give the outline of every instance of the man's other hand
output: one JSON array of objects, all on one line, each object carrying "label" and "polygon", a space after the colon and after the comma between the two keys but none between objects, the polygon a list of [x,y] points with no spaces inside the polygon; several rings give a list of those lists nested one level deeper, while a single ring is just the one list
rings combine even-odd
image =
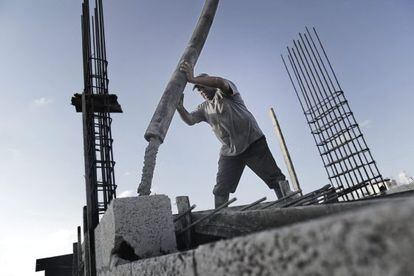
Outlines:
[{"label": "man's other hand", "polygon": [[193,66],[189,63],[185,61],[180,64],[180,71],[185,73],[187,78],[187,81],[191,83],[193,83],[194,77],[194,70]]}]

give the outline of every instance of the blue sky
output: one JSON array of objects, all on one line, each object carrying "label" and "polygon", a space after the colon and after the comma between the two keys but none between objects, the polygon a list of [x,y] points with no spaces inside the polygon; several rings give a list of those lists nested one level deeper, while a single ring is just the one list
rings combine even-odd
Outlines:
[{"label": "blue sky", "polygon": [[[352,108],[383,176],[395,178],[403,171],[410,175],[414,174],[414,153],[411,109],[414,101],[414,54],[414,1],[355,0],[343,1],[314,0],[310,1],[252,1],[226,0],[221,2],[208,39],[195,70],[225,77],[236,83],[248,107],[255,116],[265,135],[278,164],[286,171],[267,111],[271,107],[275,108],[303,189],[308,192],[328,183],[320,158],[280,58],[286,47],[307,26],[317,28]],[[3,195],[0,204],[3,215],[0,239],[2,275],[34,275],[35,259],[70,252],[77,225],[82,222],[81,209],[85,202],[81,118],[70,104],[70,95],[83,90],[80,30],[81,0],[44,0],[30,1],[0,0],[0,87],[2,92],[0,130],[0,183]],[[125,113],[113,115],[114,151],[118,193],[135,191],[139,182],[146,142],[143,136],[155,108],[192,32],[203,4],[202,0],[158,1],[104,1],[110,91],[117,94]],[[159,153],[153,186],[155,192],[166,194],[174,201],[175,196],[188,195],[198,210],[213,207],[212,190],[215,180],[220,145],[206,123],[190,127],[175,116]],[[274,197],[265,184],[246,168],[236,194],[239,204],[251,202],[263,196]],[[203,100],[187,86],[185,93],[185,107],[193,109]]]}]

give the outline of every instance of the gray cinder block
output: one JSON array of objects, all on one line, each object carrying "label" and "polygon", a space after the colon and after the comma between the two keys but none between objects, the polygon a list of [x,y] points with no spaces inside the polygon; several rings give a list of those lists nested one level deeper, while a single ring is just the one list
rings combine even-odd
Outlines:
[{"label": "gray cinder block", "polygon": [[149,196],[144,196],[114,199],[111,203],[101,220],[95,231],[96,265],[98,272],[103,271],[112,270],[115,266],[146,258],[158,256],[174,252],[176,251],[176,243],[172,213],[171,208],[171,203],[168,197],[164,195],[151,195]]}]

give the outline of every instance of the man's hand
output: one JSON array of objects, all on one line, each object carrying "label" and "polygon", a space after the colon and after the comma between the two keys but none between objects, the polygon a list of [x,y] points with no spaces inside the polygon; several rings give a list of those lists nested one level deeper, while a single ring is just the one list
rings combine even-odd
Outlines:
[{"label": "man's hand", "polygon": [[194,70],[193,66],[189,63],[185,61],[180,64],[180,68],[179,69],[186,74],[187,80],[188,82],[193,83],[194,83]]}]

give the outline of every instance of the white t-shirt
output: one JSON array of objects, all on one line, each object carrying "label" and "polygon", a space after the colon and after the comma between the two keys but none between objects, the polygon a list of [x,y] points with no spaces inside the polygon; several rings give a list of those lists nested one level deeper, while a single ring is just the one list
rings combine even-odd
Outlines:
[{"label": "white t-shirt", "polygon": [[195,111],[191,113],[192,118],[196,124],[197,123],[204,121],[208,123],[219,140],[222,144],[221,155],[228,156],[234,156],[239,154],[246,150],[250,144],[254,142],[263,136],[263,134],[254,117],[249,111],[245,105],[234,83],[228,80],[227,81],[234,94],[230,95],[227,95],[218,88],[215,95],[212,100],[207,100],[198,106],[198,107]]}]

